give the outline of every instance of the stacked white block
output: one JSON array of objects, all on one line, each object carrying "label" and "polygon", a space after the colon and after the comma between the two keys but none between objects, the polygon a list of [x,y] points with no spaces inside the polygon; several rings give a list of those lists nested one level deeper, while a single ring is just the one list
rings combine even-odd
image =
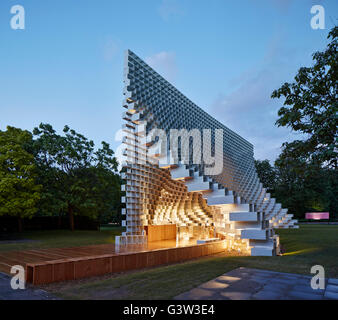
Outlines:
[{"label": "stacked white block", "polygon": [[[122,199],[126,206],[124,212],[126,216],[126,231],[118,241],[127,242],[123,237],[137,236],[144,237],[144,226],[151,224],[162,224],[175,223],[187,237],[203,233],[208,234],[213,227],[218,234],[229,240],[229,246],[245,248],[253,255],[272,255],[278,253],[278,240],[272,228],[295,227],[296,222],[266,191],[259,180],[254,166],[253,147],[250,143],[212,117],[192,102],[133,53],[128,50],[126,54],[124,71],[125,81],[123,106],[127,109],[122,116],[125,122],[123,126],[125,151],[125,157],[123,178],[125,183],[121,189],[127,194]],[[203,161],[197,164],[186,149],[171,140],[165,147],[161,146],[158,150],[153,148],[156,144],[155,133],[153,141],[145,136],[155,129],[162,129],[169,138],[169,131],[173,129],[202,132],[204,130],[210,130],[210,149],[212,155],[216,156],[218,148],[222,147],[223,152],[217,162],[223,162],[223,169],[216,175],[207,174],[207,166]],[[194,153],[203,155],[204,147],[198,147],[194,137],[193,142]],[[163,165],[159,159],[163,159],[163,152],[169,155]],[[222,129],[222,136],[216,134]]]}]

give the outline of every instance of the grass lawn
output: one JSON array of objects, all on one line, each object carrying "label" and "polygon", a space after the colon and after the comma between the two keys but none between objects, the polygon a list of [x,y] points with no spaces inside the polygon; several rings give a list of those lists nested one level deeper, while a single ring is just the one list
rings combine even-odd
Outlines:
[{"label": "grass lawn", "polygon": [[[65,299],[170,299],[177,295],[231,270],[240,267],[247,267],[310,275],[310,268],[314,265],[319,264],[325,268],[326,276],[338,278],[338,225],[301,225],[300,229],[290,230],[279,230],[281,241],[286,251],[285,255],[276,257],[256,257],[230,256],[225,254],[203,258],[183,263],[104,277],[51,285],[47,286],[46,289]],[[103,241],[106,236],[101,236]]]},{"label": "grass lawn", "polygon": [[99,231],[77,231],[63,230],[41,231],[24,232],[19,235],[19,239],[36,240],[31,242],[5,243],[0,243],[0,252],[16,250],[23,250],[47,248],[58,247],[58,248],[102,244],[114,243],[115,235],[120,235],[122,228],[120,227],[112,227]]}]

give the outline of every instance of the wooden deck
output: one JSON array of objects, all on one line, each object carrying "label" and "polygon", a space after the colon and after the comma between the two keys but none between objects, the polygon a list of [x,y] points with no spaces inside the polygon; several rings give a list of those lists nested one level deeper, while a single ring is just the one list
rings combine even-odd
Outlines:
[{"label": "wooden deck", "polygon": [[26,281],[35,285],[85,278],[100,275],[150,267],[178,262],[218,253],[224,251],[225,245],[223,241],[219,241],[211,243],[196,245],[189,243],[184,243],[178,246],[176,241],[158,241],[151,242],[147,245],[132,245],[121,247],[116,250],[115,246],[107,244],[82,247],[62,248],[53,248],[36,250],[0,252],[0,271],[10,274],[11,267],[15,265],[22,265],[26,270]]}]

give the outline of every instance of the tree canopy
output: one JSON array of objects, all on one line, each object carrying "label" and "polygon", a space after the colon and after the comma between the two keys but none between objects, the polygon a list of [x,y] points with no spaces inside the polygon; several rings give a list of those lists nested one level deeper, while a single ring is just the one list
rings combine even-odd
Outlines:
[{"label": "tree canopy", "polygon": [[292,154],[294,158],[301,158],[305,161],[318,163],[322,165],[337,168],[338,150],[337,133],[338,119],[337,115],[338,109],[338,56],[337,47],[338,27],[334,27],[330,32],[328,36],[330,42],[324,52],[317,52],[313,54],[314,65],[310,67],[304,67],[300,68],[295,78],[293,83],[286,83],[280,88],[272,93],[272,98],[279,98],[284,97],[284,106],[280,108],[278,114],[279,118],[276,123],[279,126],[285,126],[289,127],[294,131],[304,134],[304,139],[295,141],[290,143],[284,143],[283,147],[284,151],[280,160]]},{"label": "tree canopy", "polygon": [[324,168],[317,164],[307,164],[303,159],[288,158],[287,162],[279,157],[275,162],[273,167],[268,160],[260,161],[255,161],[257,172],[261,181],[271,195],[276,198],[277,202],[282,203],[283,207],[288,209],[290,213],[294,214],[297,219],[304,219],[305,212],[316,212],[329,211],[332,217],[337,216],[338,201],[337,197],[338,183],[338,173],[335,169],[324,167]]},{"label": "tree canopy", "polygon": [[41,195],[41,185],[37,184],[37,169],[35,163],[34,156],[28,151],[32,145],[32,136],[30,132],[8,126],[6,131],[0,131],[0,215],[4,215],[13,216],[18,218],[18,230],[22,231],[22,218],[26,217],[30,218],[36,213],[38,209],[37,205]]},{"label": "tree canopy", "polygon": [[274,167],[270,164],[269,160],[262,160],[264,161],[259,160],[255,160],[255,164],[256,170],[261,182],[265,188],[267,188],[268,192],[272,193],[273,195],[276,184],[276,172]]},{"label": "tree canopy", "polygon": [[338,183],[337,163],[338,155],[338,136],[337,131],[338,119],[337,115],[338,109],[337,95],[338,73],[338,58],[337,47],[338,27],[334,27],[328,34],[329,43],[325,51],[313,53],[313,66],[300,68],[292,83],[286,83],[272,93],[272,98],[284,98],[283,106],[279,110],[276,125],[291,128],[292,131],[300,133],[304,138],[290,142],[285,142],[282,146],[282,151],[275,163],[274,167],[268,165],[265,161],[256,163],[258,174],[268,187],[270,182],[265,180],[275,172],[274,196],[280,202],[299,218],[304,218],[304,213],[308,211],[330,211],[332,215],[337,215],[338,201],[337,203]]},{"label": "tree canopy", "polygon": [[118,164],[113,152],[108,143],[102,141],[102,147],[95,151],[93,141],[88,139],[67,126],[63,128],[64,136],[58,135],[51,125],[47,124],[40,124],[39,128],[34,128],[33,133],[37,138],[34,143],[34,147],[35,155],[40,173],[40,182],[44,186],[41,207],[43,210],[50,209],[52,203],[53,211],[62,213],[65,209],[69,216],[71,229],[74,230],[74,215],[81,214],[97,219],[108,211],[112,212],[114,207],[118,206],[119,202],[120,191],[119,178],[117,172],[117,168]]}]

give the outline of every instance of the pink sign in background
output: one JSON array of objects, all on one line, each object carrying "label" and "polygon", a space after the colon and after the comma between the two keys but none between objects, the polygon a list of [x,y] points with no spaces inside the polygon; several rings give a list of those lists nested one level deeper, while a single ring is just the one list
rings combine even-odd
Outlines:
[{"label": "pink sign in background", "polygon": [[305,218],[308,219],[320,220],[323,219],[329,219],[329,212],[314,212],[310,213],[306,213]]}]

